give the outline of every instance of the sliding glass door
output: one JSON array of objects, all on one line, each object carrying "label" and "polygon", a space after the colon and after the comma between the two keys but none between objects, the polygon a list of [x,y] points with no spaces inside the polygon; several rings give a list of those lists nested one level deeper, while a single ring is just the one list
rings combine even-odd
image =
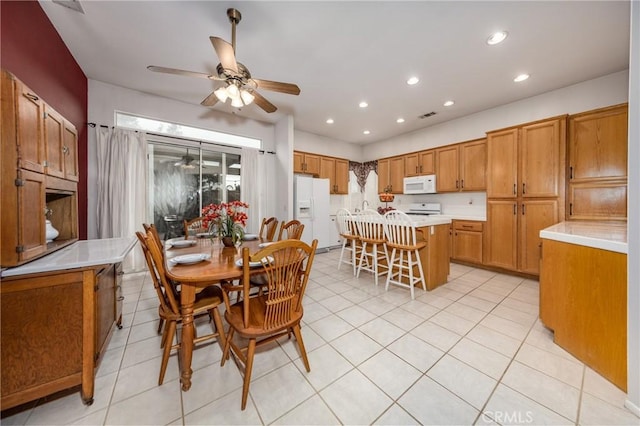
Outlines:
[{"label": "sliding glass door", "polygon": [[185,146],[154,142],[149,143],[149,211],[153,211],[153,222],[164,239],[183,235],[182,228],[182,221],[201,216],[201,210],[204,205],[236,200],[240,200],[240,154],[216,151],[205,145]]}]

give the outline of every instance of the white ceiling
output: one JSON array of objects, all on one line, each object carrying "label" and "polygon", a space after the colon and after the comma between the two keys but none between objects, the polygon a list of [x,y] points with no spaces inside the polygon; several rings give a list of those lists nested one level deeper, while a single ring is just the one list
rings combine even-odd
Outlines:
[{"label": "white ceiling", "polygon": [[[256,78],[295,83],[302,89],[299,96],[261,91],[279,110],[269,115],[253,104],[236,111],[228,105],[216,105],[214,109],[272,123],[291,113],[297,129],[353,143],[373,142],[628,68],[630,2],[622,1],[487,2],[377,1],[373,2],[169,1],[81,1],[84,15],[46,0],[39,2],[88,78],[197,105],[214,89],[213,81],[147,71],[148,64],[214,74],[218,61],[208,36],[217,36],[231,42],[231,27],[225,11],[233,6],[243,14],[237,29],[237,57]],[[510,36],[500,45],[488,46],[485,39],[496,30],[507,30]],[[513,78],[523,72],[532,76],[524,83],[513,83]],[[406,79],[416,74],[421,80],[416,86],[407,86]],[[433,111],[438,114],[424,120],[417,116]],[[455,106],[444,108],[443,101],[455,99]],[[365,99],[370,107],[361,110],[357,103]],[[324,123],[329,116],[336,121],[331,125]],[[404,124],[396,124],[398,116],[406,119]],[[362,135],[367,128],[371,135]]]}]

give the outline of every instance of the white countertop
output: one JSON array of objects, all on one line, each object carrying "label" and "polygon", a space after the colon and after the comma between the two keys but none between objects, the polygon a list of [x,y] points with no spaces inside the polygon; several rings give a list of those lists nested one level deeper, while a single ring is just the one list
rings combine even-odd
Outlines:
[{"label": "white countertop", "polygon": [[78,241],[64,248],[38,259],[17,267],[5,269],[1,272],[1,276],[4,277],[60,270],[81,268],[105,264],[111,264],[121,262],[138,241],[134,236],[130,238],[118,238]]},{"label": "white countertop", "polygon": [[426,216],[420,215],[410,215],[410,217],[417,227],[421,227],[438,225],[449,224],[451,223],[451,219],[447,216],[441,215],[430,215]]},{"label": "white countertop", "polygon": [[618,222],[584,221],[567,221],[556,224],[540,231],[541,238],[606,250],[625,254],[628,253],[627,232],[627,224]]}]

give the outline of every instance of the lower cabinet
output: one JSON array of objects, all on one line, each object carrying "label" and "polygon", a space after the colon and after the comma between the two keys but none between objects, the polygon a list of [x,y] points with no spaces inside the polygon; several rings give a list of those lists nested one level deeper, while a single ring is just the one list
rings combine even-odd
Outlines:
[{"label": "lower cabinet", "polygon": [[452,223],[452,238],[451,259],[478,264],[482,264],[483,258],[483,223],[479,221],[454,220]]},{"label": "lower cabinet", "polygon": [[[435,225],[417,228],[421,231],[417,235],[417,240],[427,240],[427,245],[419,251],[420,260],[422,264],[427,290],[432,290],[441,285],[445,284],[448,278],[450,266],[448,254],[449,252],[449,224]],[[416,267],[413,274],[419,273]]]},{"label": "lower cabinet", "polygon": [[81,385],[81,398],[87,406],[93,402],[95,369],[100,361],[120,314],[122,301],[119,291],[120,263],[96,267],[57,271],[4,278],[0,287],[1,384],[1,405],[4,410],[74,386]]},{"label": "lower cabinet", "polygon": [[544,325],[554,331],[554,342],[624,391],[627,392],[627,254],[546,239],[543,239],[542,267],[540,277],[540,318]]}]

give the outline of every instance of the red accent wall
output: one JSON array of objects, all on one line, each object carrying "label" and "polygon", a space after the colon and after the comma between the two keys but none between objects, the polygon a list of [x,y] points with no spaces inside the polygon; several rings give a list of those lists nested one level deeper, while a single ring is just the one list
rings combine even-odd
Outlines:
[{"label": "red accent wall", "polygon": [[43,100],[75,125],[78,131],[78,150],[80,174],[80,180],[78,184],[78,197],[79,235],[81,239],[87,239],[87,124],[88,85],[86,76],[69,51],[54,27],[37,1],[0,1],[0,66],[12,73],[38,94]]}]

